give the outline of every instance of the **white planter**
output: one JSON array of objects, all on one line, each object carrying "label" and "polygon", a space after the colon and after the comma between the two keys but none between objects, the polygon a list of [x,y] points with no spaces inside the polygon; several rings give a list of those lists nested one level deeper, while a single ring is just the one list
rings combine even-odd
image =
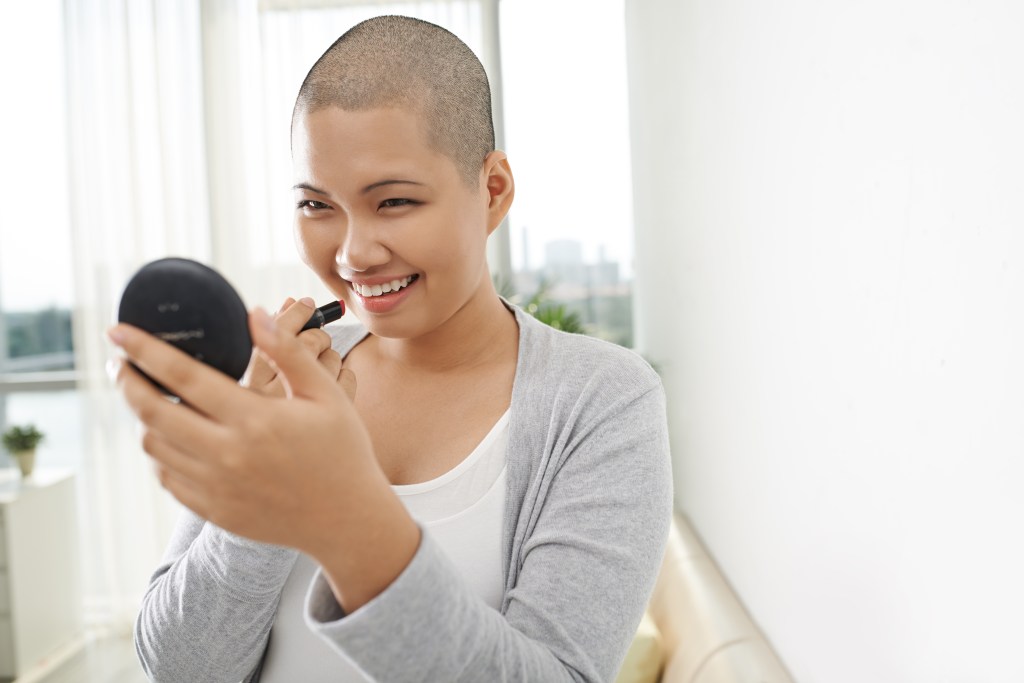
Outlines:
[{"label": "white planter", "polygon": [[34,448],[30,450],[14,452],[12,456],[17,463],[23,477],[28,477],[31,475],[34,468],[36,452]]}]

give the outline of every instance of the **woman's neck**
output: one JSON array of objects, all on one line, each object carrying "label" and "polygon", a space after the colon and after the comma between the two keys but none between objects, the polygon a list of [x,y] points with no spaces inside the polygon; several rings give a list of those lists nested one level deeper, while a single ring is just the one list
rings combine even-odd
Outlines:
[{"label": "woman's neck", "polygon": [[428,333],[413,339],[377,338],[377,351],[382,361],[389,362],[408,370],[427,372],[446,372],[454,370],[467,370],[501,361],[515,360],[518,348],[518,326],[513,312],[506,308],[488,278],[474,295],[442,325]]}]

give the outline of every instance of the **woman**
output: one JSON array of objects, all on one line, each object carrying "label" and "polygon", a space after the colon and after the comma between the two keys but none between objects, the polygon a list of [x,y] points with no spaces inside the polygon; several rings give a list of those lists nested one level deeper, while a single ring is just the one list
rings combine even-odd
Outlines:
[{"label": "woman", "polygon": [[[362,325],[298,332],[313,310],[311,300],[289,301],[274,320],[257,308],[249,323],[257,352],[243,387],[130,326],[116,326],[109,334],[133,362],[184,400],[169,404],[125,362],[117,374],[127,400],[144,425],[143,443],[164,486],[192,512],[181,521],[147,593],[136,625],[137,651],[150,679],[164,681],[608,681],[616,674],[653,586],[671,519],[671,483],[663,395],[657,375],[633,353],[598,340],[554,331],[502,300],[493,289],[485,258],[486,237],[502,223],[514,196],[514,180],[505,154],[494,149],[488,84],[479,60],[455,36],[432,24],[402,17],[376,17],[349,30],[315,63],[298,94],[292,128],[297,244],[304,261],[358,318]],[[563,160],[572,201],[588,200],[569,153]]]}]

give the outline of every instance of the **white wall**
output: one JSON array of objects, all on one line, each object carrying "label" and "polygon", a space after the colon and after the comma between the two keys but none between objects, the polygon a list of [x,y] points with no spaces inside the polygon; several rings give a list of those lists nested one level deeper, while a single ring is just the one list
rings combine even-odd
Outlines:
[{"label": "white wall", "polygon": [[637,253],[637,335],[641,350],[660,363],[669,395],[678,505],[690,518],[792,673],[800,683],[889,682],[1020,682],[1024,676],[1024,369],[1024,3],[932,0],[842,2],[815,0],[627,0]]}]

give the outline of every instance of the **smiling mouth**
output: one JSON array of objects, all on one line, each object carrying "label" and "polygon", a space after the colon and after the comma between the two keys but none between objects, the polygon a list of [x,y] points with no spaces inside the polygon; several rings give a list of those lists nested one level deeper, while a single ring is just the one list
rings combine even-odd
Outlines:
[{"label": "smiling mouth", "polygon": [[350,283],[350,285],[356,293],[365,298],[370,298],[377,297],[396,292],[408,286],[420,278],[418,274],[380,284],[372,285],[361,285],[357,283]]}]

